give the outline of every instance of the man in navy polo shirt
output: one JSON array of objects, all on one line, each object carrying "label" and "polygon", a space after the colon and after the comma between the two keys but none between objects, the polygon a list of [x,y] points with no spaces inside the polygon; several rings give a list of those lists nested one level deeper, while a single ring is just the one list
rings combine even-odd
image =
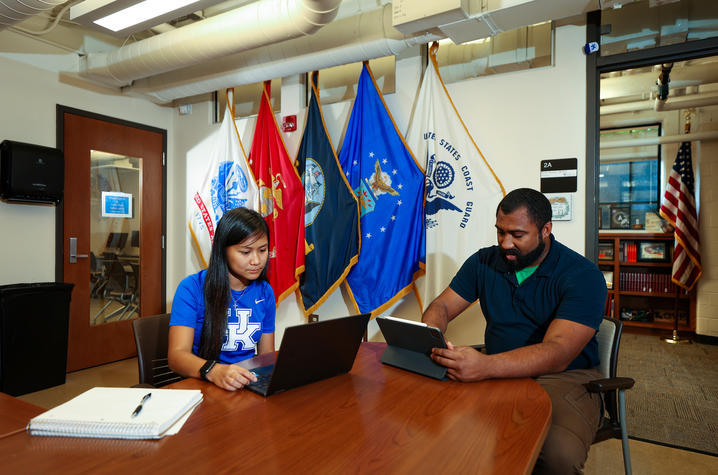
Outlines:
[{"label": "man in navy polo shirt", "polygon": [[552,234],[551,207],[546,197],[536,190],[522,188],[510,192],[498,205],[496,219],[498,245],[481,249],[466,260],[448,288],[432,302],[423,315],[422,321],[445,331],[449,322],[478,299],[487,323],[485,334],[486,355],[470,347],[455,347],[447,342],[448,349],[433,348],[432,359],[448,368],[448,377],[460,381],[475,381],[494,378],[535,377],[549,395],[552,403],[552,424],[533,473],[581,473],[590,446],[600,421],[601,403],[599,395],[587,393],[583,383],[603,377],[594,369],[599,363],[595,334],[601,322],[607,289],[602,274],[593,263],[555,240]]}]

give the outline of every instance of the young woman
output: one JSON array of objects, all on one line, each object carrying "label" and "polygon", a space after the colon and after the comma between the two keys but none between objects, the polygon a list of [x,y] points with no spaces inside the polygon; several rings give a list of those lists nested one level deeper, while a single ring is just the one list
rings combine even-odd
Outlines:
[{"label": "young woman", "polygon": [[168,354],[170,368],[177,373],[187,377],[203,378],[224,389],[232,391],[240,389],[257,378],[249,371],[233,363],[255,356],[255,347],[259,354],[274,351],[274,339],[276,306],[272,289],[266,279],[269,239],[268,229],[264,220],[257,212],[244,208],[237,208],[224,214],[217,226],[208,268],[183,279],[176,291],[171,311]]}]

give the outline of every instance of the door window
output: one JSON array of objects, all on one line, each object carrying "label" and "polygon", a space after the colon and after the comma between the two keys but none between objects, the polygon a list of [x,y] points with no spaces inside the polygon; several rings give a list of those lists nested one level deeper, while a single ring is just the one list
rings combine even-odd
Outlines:
[{"label": "door window", "polygon": [[97,325],[127,319],[137,318],[139,314],[140,292],[140,238],[142,183],[142,158],[132,157],[91,150],[90,261],[90,325]]}]

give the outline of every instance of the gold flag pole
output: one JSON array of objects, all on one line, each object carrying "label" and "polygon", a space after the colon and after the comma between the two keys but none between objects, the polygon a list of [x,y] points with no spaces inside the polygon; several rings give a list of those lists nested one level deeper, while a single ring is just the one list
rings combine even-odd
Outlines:
[{"label": "gold flag pole", "polygon": [[684,338],[679,335],[678,329],[679,321],[678,310],[681,287],[677,286],[676,291],[674,303],[674,326],[672,336],[662,338],[665,342],[673,344],[689,344],[693,342],[688,338]]}]

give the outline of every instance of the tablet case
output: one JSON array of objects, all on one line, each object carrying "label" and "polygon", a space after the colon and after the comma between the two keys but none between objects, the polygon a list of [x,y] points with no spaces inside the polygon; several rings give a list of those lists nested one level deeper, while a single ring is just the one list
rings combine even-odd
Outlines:
[{"label": "tablet case", "polygon": [[437,364],[430,357],[431,349],[435,347],[446,347],[443,337],[438,329],[430,327],[383,317],[377,317],[377,322],[388,346],[383,353],[380,360],[382,363],[441,380],[446,378],[447,368]]}]

